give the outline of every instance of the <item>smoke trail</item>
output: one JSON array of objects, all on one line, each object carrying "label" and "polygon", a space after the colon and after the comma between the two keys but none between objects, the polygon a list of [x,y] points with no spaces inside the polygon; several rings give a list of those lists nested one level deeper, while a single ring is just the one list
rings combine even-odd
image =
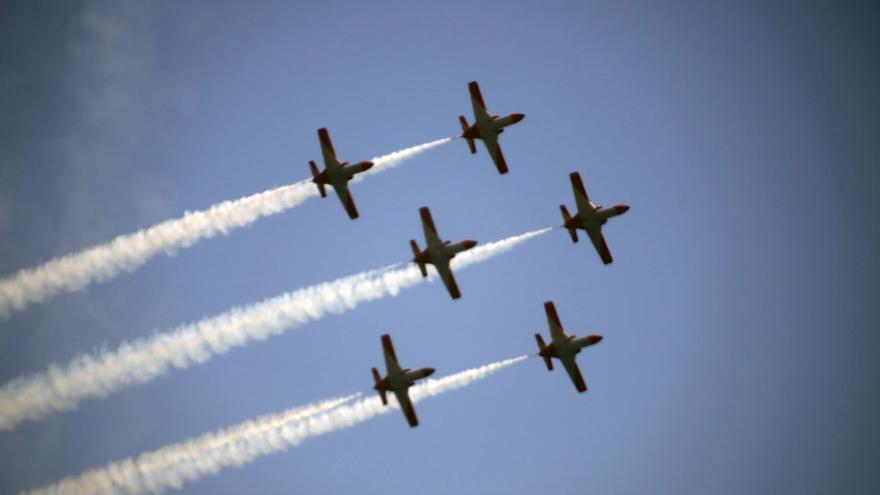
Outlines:
[{"label": "smoke trail", "polygon": [[[140,455],[136,462],[138,475],[133,475],[130,469],[135,465],[131,459],[110,464],[102,469],[89,470],[80,475],[73,484],[69,478],[34,493],[130,493],[157,492],[170,487],[181,488],[184,479],[175,481],[174,470],[181,468],[193,469],[186,463],[193,463],[196,455],[204,460],[200,464],[205,474],[218,472],[221,467],[246,464],[249,460],[248,455],[235,443],[252,436],[263,435],[267,432],[327,411],[349,402],[361,396],[359,392],[346,396],[313,403],[289,409],[280,413],[270,414],[188,440]],[[234,449],[238,452],[237,460],[228,458],[226,464],[211,466],[211,454],[222,453],[229,449]],[[157,473],[164,474],[162,483],[156,483]]]},{"label": "smoke trail", "polygon": [[[227,467],[247,464],[264,455],[285,451],[290,447],[297,446],[307,439],[352,426],[398,408],[396,402],[392,399],[393,408],[383,406],[376,396],[303,417],[298,417],[293,413],[296,409],[264,417],[140,455],[136,459],[130,458],[88,471],[31,493],[35,494],[74,493],[104,494],[157,492],[170,488],[180,489],[184,483],[198,480],[206,476],[215,474]],[[409,394],[414,402],[462,387],[504,368],[524,360],[529,356],[521,356],[457,373],[412,387]]]},{"label": "smoke trail", "polygon": [[[320,319],[329,313],[342,313],[353,309],[362,303],[393,295],[424,280],[416,265],[405,268],[373,270],[289,292],[246,307],[239,308],[163,333],[121,344],[115,351],[104,351],[77,357],[65,366],[51,365],[43,372],[14,379],[0,388],[0,430],[9,430],[25,419],[38,419],[55,411],[74,409],[81,400],[91,397],[104,397],[124,387],[147,382],[166,373],[172,368],[185,369],[193,365],[203,363],[234,348],[281,333],[311,321]],[[454,268],[463,268],[509,250],[527,240],[548,232],[552,228],[545,228],[480,246],[457,255],[452,264]],[[437,278],[436,271],[431,270],[429,280]]]},{"label": "smoke trail", "polygon": [[[317,189],[308,179],[293,184],[272,189],[236,200],[220,202],[205,210],[185,213],[183,217],[165,221],[134,233],[119,236],[109,242],[75,253],[56,258],[34,268],[24,269],[7,278],[0,280],[0,318],[8,316],[11,312],[24,309],[29,304],[42,302],[60,292],[79,290],[96,281],[104,281],[115,277],[124,271],[133,271],[159,253],[172,254],[179,249],[190,247],[201,239],[210,238],[249,225],[260,218],[276,214],[296,206],[318,193]],[[374,158],[374,166],[368,171],[370,175],[392,168],[422,152],[449,142],[453,138],[445,138]]]}]

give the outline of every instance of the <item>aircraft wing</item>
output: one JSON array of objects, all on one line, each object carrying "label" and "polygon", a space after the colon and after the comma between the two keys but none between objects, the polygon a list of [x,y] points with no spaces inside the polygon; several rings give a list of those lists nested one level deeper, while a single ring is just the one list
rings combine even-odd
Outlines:
[{"label": "aircraft wing", "polygon": [[483,136],[482,140],[486,147],[494,163],[500,174],[507,173],[509,170],[500,146],[498,143],[498,134],[493,132]]},{"label": "aircraft wing", "polygon": [[609,264],[613,262],[612,256],[603,235],[600,226],[590,226],[585,229],[588,235],[604,264]]},{"label": "aircraft wing", "polygon": [[437,270],[440,277],[452,298],[457,299],[461,297],[461,295],[455,278],[449,266],[449,261],[448,259],[444,262],[435,262],[434,265]]},{"label": "aircraft wing", "polygon": [[355,219],[358,218],[359,214],[353,199],[348,189],[348,181],[344,179],[332,181],[332,185],[336,193],[351,219]]},{"label": "aircraft wing", "polygon": [[402,370],[399,364],[391,339],[390,335],[386,334],[381,337],[383,352],[386,365],[386,369],[389,375],[402,373]]},{"label": "aircraft wing", "polygon": [[430,213],[428,207],[423,207],[419,209],[425,238],[429,249],[439,247],[443,245],[443,243],[438,234]]},{"label": "aircraft wing", "polygon": [[340,164],[336,157],[336,154],[328,132],[326,128],[320,128],[318,131],[323,157],[325,164],[325,169],[332,170],[339,168]]},{"label": "aircraft wing", "polygon": [[580,176],[578,172],[572,172],[570,176],[575,202],[579,213],[582,213],[582,218],[587,218],[583,212],[588,209],[590,205],[590,201]]},{"label": "aircraft wing", "polygon": [[573,356],[569,357],[569,358],[561,360],[567,372],[578,392],[584,392],[587,390],[587,386],[584,380],[577,364]]},{"label": "aircraft wing", "polygon": [[544,305],[551,337],[553,341],[568,341],[569,337],[565,332],[557,314],[554,303],[551,301],[547,301]]},{"label": "aircraft wing", "polygon": [[408,395],[408,387],[401,389],[395,389],[395,395],[410,427],[416,427],[419,423],[418,419],[411,401]]},{"label": "aircraft wing", "polygon": [[479,87],[477,81],[471,81],[468,85],[475,118],[478,123],[486,123],[492,121],[492,117],[488,112]]}]

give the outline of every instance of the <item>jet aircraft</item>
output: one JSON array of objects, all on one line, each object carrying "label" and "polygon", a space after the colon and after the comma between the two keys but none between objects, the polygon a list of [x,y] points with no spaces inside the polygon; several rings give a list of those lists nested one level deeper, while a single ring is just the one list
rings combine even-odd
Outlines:
[{"label": "jet aircraft", "polygon": [[552,342],[547,346],[539,332],[535,334],[539,349],[539,354],[544,360],[548,370],[553,370],[553,364],[551,358],[556,358],[561,361],[578,392],[585,392],[587,388],[575,359],[576,355],[580,352],[582,348],[596,344],[604,338],[600,335],[591,335],[578,338],[565,332],[558,316],[553,301],[546,301],[544,305]]},{"label": "jet aircraft", "polygon": [[448,241],[442,241],[438,235],[429,210],[426,206],[419,209],[427,247],[423,252],[414,239],[410,241],[414,257],[411,261],[415,262],[419,267],[424,278],[428,276],[426,264],[430,263],[435,266],[443,282],[453,299],[457,299],[461,297],[456,281],[450,267],[450,262],[457,253],[473,248],[478,242],[474,240],[464,240],[453,244]]},{"label": "jet aircraft", "polygon": [[386,334],[381,337],[387,373],[385,377],[381,377],[376,367],[372,368],[372,372],[375,383],[374,388],[380,395],[383,405],[387,405],[388,401],[386,393],[391,390],[394,394],[411,428],[417,426],[419,422],[408,394],[409,387],[413,386],[415,381],[428,377],[434,373],[434,368],[427,367],[413,371],[407,368],[400,367],[391,339],[390,335]]},{"label": "jet aircraft", "polygon": [[337,158],[327,128],[322,128],[318,130],[325,167],[324,171],[319,171],[315,161],[308,162],[313,176],[312,182],[316,184],[322,197],[327,197],[325,185],[331,184],[351,219],[356,219],[359,215],[352,197],[348,189],[348,182],[357,174],[370,169],[374,163],[370,161],[364,161],[351,165],[346,162],[340,162]]},{"label": "jet aircraft", "polygon": [[463,115],[459,117],[463,132],[461,137],[466,139],[472,154],[477,152],[474,139],[481,139],[501,175],[508,172],[508,168],[498,140],[498,135],[504,131],[504,127],[517,123],[524,118],[524,114],[516,113],[503,117],[489,114],[476,81],[472,81],[468,85],[475,119],[475,123],[471,127]]},{"label": "jet aircraft", "polygon": [[609,264],[614,261],[602,233],[602,227],[609,218],[618,216],[628,211],[630,206],[622,204],[608,208],[604,208],[600,205],[595,205],[590,201],[578,172],[571,172],[570,177],[577,210],[577,214],[572,218],[565,205],[559,205],[564,221],[564,226],[569,232],[573,242],[578,242],[577,229],[585,230],[604,264]]}]

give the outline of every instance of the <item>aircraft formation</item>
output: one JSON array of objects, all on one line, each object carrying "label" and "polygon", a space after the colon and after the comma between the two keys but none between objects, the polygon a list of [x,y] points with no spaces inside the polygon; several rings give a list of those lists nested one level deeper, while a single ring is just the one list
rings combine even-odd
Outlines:
[{"label": "aircraft formation", "polygon": [[[172,333],[139,340],[93,358],[78,359],[59,375],[57,366],[50,366],[47,373],[17,378],[14,386],[0,387],[0,432],[26,419],[37,419],[53,411],[69,409],[84,397],[100,397],[133,383],[142,383],[162,373],[172,364],[181,369],[226,351],[230,346],[264,338],[267,330],[289,329],[331,310],[338,296],[351,305],[414,284],[430,276],[428,265],[432,265],[453,301],[463,297],[451,265],[456,256],[476,247],[478,241],[469,239],[454,242],[442,239],[428,206],[419,209],[425,245],[423,250],[416,239],[409,240],[415,267],[394,270],[396,276],[371,280],[371,289],[355,297],[350,280],[360,278],[362,274],[322,284],[319,297],[306,288],[178,328]],[[398,359],[390,333],[380,337],[385,367],[384,377],[376,366],[371,369],[376,397],[346,406],[359,393],[303,406],[280,413],[284,418],[300,418],[295,426],[277,420],[277,413],[255,420],[276,430],[256,429],[251,421],[143,454],[136,462],[125,460],[61,480],[46,492],[101,492],[115,486],[126,493],[148,487],[179,487],[178,476],[193,479],[224,466],[239,465],[244,459],[278,450],[278,437],[291,444],[389,411],[391,393],[410,427],[420,425],[414,403],[427,396],[458,387],[528,357],[524,355],[445,376],[410,390],[416,383],[435,374],[434,367],[405,368]],[[202,218],[224,217],[214,211],[236,210],[237,205],[246,205],[251,219],[278,212],[281,197],[287,207],[316,194],[326,198],[328,186],[333,188],[350,220],[360,216],[349,184],[361,173],[386,169],[395,155],[406,156],[453,139],[446,138],[364,161],[350,163],[338,157],[327,128],[319,128],[318,135],[324,169],[313,160],[308,162],[312,178],[227,203],[115,239],[112,245],[137,243],[137,250],[117,249],[131,258],[106,257],[104,261],[118,260],[136,267],[157,250],[143,249],[142,237],[160,238],[166,246],[187,245],[206,232],[221,231],[228,225],[243,226],[238,221],[216,222],[194,234],[189,224],[205,225]],[[591,202],[578,171],[569,173],[576,213],[572,216],[564,204],[560,206],[564,222],[556,227],[567,229],[573,242],[578,242],[578,230],[584,230],[604,265],[614,262],[602,229],[608,220],[628,212],[629,206],[621,204],[606,208]],[[544,303],[550,338],[547,342],[540,333],[534,334],[539,350],[531,356],[542,358],[550,372],[558,359],[579,394],[589,389],[576,360],[582,349],[601,342],[602,335],[577,336],[566,333],[552,301]],[[456,137],[465,140],[472,154],[477,152],[476,140],[481,140],[500,175],[510,172],[498,138],[506,128],[525,119],[521,112],[502,116],[489,113],[477,82],[467,84],[475,120],[472,126],[464,116],[459,116],[462,133]],[[90,277],[64,279],[67,268],[115,251],[99,246],[75,255],[51,261],[0,286],[0,294],[24,294],[29,286],[39,289],[5,307],[19,309],[29,299],[38,301],[55,290],[54,283],[88,282]],[[550,231],[552,226],[487,244],[459,258],[459,268],[528,238]],[[173,475],[154,469],[159,458],[166,462]],[[215,445],[239,445],[218,453]],[[363,273],[387,272],[396,265]],[[59,390],[55,384],[61,382],[66,385]],[[0,318],[5,309],[0,303]]]},{"label": "aircraft formation", "polygon": [[[584,230],[604,265],[610,264],[614,261],[601,229],[607,221],[629,211],[629,206],[621,204],[606,208],[593,203],[588,196],[579,173],[575,171],[569,175],[574,197],[576,212],[573,217],[564,204],[560,205],[563,218],[562,227],[568,230],[573,242],[578,243],[578,230]],[[499,173],[503,175],[510,171],[499,142],[499,136],[507,127],[519,122],[526,116],[521,113],[513,113],[503,117],[489,113],[477,82],[472,80],[468,86],[475,122],[471,126],[463,115],[458,117],[463,131],[458,137],[466,140],[472,154],[477,153],[476,139],[482,141]],[[432,264],[453,300],[461,298],[461,293],[449,263],[457,254],[472,248],[478,243],[474,240],[464,240],[453,243],[440,237],[428,206],[419,210],[426,246],[423,251],[414,239],[409,242],[414,255],[411,261],[418,266],[423,277],[428,277],[427,265]],[[544,303],[551,341],[547,345],[540,333],[535,334],[540,356],[544,361],[548,370],[553,371],[553,358],[560,361],[578,392],[586,392],[588,388],[575,359],[582,349],[599,343],[604,337],[595,334],[579,337],[566,333],[551,300]],[[352,221],[360,216],[347,183],[356,175],[368,170],[374,165],[370,160],[352,164],[338,159],[327,128],[320,128],[318,134],[325,167],[321,172],[314,161],[309,162],[314,182],[323,198],[327,195],[325,186],[332,186]],[[374,383],[373,389],[379,394],[383,404],[388,405],[387,392],[393,392],[410,427],[420,424],[408,392],[410,387],[433,374],[434,368],[426,367],[416,370],[401,368],[390,335],[381,335],[381,341],[387,374],[382,378],[377,368],[372,368]]]}]

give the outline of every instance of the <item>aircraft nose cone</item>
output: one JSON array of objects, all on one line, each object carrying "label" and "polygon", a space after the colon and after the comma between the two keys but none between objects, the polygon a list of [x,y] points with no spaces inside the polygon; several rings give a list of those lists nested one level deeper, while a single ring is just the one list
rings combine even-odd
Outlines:
[{"label": "aircraft nose cone", "polygon": [[467,240],[463,241],[464,246],[468,249],[472,248],[477,245],[477,241],[475,240]]},{"label": "aircraft nose cone", "polygon": [[435,369],[430,367],[425,367],[427,368],[423,368],[422,371],[425,377],[430,376],[435,372]]},{"label": "aircraft nose cone", "polygon": [[374,163],[370,161],[363,161],[362,164],[364,170],[367,170],[373,167]]},{"label": "aircraft nose cone", "polygon": [[526,116],[522,113],[516,113],[511,115],[514,122],[515,123],[520,121]]},{"label": "aircraft nose cone", "polygon": [[627,212],[630,208],[630,206],[626,205],[619,205],[615,207],[615,208],[619,215]]},{"label": "aircraft nose cone", "polygon": [[592,335],[591,334],[590,339],[591,344],[596,344],[603,340],[603,336],[599,335]]}]

